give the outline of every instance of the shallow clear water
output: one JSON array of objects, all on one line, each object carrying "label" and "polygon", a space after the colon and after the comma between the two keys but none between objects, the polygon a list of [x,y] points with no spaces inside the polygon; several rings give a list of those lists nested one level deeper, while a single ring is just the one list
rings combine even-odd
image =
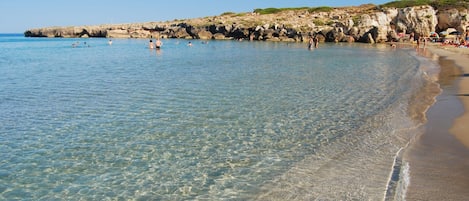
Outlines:
[{"label": "shallow clear water", "polygon": [[[289,43],[210,41],[206,44],[196,41],[188,48],[186,40],[163,40],[163,48],[158,51],[147,49],[147,40],[129,39],[114,39],[111,47],[107,43],[107,39],[70,39],[26,38],[2,35],[0,39],[0,171],[0,199],[63,200],[147,199],[164,200],[227,200],[304,198],[345,199],[361,198],[374,199],[383,197],[396,153],[412,136],[401,131],[415,127],[406,112],[411,94],[421,87],[424,77],[412,51],[391,49],[365,45],[323,45],[318,49],[308,51],[305,44]],[[77,40],[81,44],[76,48],[71,47]]]}]

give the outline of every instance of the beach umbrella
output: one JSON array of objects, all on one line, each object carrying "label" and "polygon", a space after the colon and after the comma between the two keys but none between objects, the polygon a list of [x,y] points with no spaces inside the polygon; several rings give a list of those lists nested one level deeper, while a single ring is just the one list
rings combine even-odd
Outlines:
[{"label": "beach umbrella", "polygon": [[439,37],[439,35],[435,32],[430,32],[430,37]]},{"label": "beach umbrella", "polygon": [[440,36],[444,36],[448,35],[448,32],[447,31],[443,31],[439,33]]},{"label": "beach umbrella", "polygon": [[450,33],[448,34],[450,35],[460,35],[462,34],[458,31],[454,31]]}]

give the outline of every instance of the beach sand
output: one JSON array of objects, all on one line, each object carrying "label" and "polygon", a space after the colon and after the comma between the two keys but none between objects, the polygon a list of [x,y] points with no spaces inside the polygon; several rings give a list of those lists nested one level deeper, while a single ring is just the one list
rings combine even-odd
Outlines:
[{"label": "beach sand", "polygon": [[437,98],[435,103],[427,112],[427,122],[425,126],[425,132],[414,141],[410,146],[405,156],[410,165],[410,184],[407,191],[407,200],[469,200],[469,49],[465,48],[447,47],[441,46],[437,44],[427,46],[428,54],[436,54],[441,68],[438,78],[438,82],[443,91]]},{"label": "beach sand", "polygon": [[444,48],[430,48],[431,51],[438,55],[445,57],[449,60],[453,60],[456,66],[458,66],[461,70],[460,75],[456,75],[460,77],[458,81],[458,92],[456,95],[458,96],[462,103],[466,112],[461,116],[456,119],[454,126],[450,129],[451,133],[455,135],[468,149],[469,147],[469,48]]}]

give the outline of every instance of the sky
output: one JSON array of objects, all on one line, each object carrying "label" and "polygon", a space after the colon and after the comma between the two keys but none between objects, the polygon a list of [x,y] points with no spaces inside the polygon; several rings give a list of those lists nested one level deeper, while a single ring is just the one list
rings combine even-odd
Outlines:
[{"label": "sky", "polygon": [[393,0],[278,0],[233,0],[229,1],[217,0],[136,0],[129,1],[115,0],[80,0],[76,1],[60,0],[0,0],[0,33],[22,33],[28,29],[55,26],[73,26],[126,23],[141,22],[158,22],[179,19],[185,19],[210,16],[216,16],[226,12],[233,12],[237,13],[246,12],[251,12],[255,9],[260,8],[278,8],[311,7],[328,6],[332,7],[353,6],[370,3],[377,5],[383,4]]}]

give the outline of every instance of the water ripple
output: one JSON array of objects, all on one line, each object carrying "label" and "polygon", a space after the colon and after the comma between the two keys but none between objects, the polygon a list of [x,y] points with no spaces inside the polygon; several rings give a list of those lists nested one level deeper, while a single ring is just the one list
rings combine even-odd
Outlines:
[{"label": "water ripple", "polygon": [[[319,161],[321,173],[327,173],[329,160],[345,166],[354,164],[370,152],[380,156],[388,156],[388,147],[379,145],[392,140],[372,136],[373,130],[384,132],[394,129],[393,124],[380,131],[389,117],[381,117],[384,111],[396,108],[418,70],[415,61],[405,53],[391,52],[386,57],[370,48],[328,46],[313,52],[307,51],[301,44],[243,43],[220,41],[188,48],[178,40],[165,41],[165,47],[158,53],[145,49],[146,40],[116,40],[112,47],[107,46],[105,40],[89,39],[90,48],[70,48],[68,39],[50,39],[32,44],[30,49],[9,49],[1,58],[0,70],[6,74],[0,81],[2,88],[0,96],[0,199],[14,200],[19,199],[43,200],[60,199],[72,200],[139,199],[174,200],[197,199],[252,199],[265,189],[263,185],[290,171],[306,172],[302,165],[304,160]],[[317,177],[328,186],[337,184],[321,176]],[[328,152],[341,151],[343,155],[328,156]],[[370,164],[367,170],[382,166]],[[27,38],[17,46],[29,43]],[[332,54],[341,56],[330,60]],[[9,59],[8,66],[2,62]],[[350,171],[346,168],[337,171]]]}]

